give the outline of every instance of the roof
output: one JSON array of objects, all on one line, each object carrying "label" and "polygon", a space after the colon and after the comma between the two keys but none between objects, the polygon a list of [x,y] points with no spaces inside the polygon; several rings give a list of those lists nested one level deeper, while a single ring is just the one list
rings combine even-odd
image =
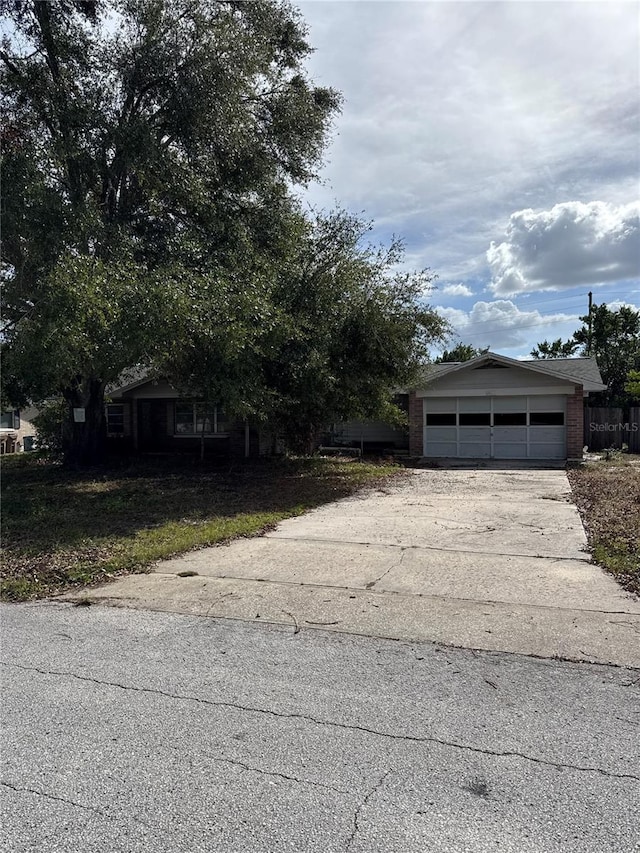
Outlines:
[{"label": "roof", "polygon": [[125,371],[114,382],[107,385],[106,390],[107,396],[112,396],[119,397],[125,392],[146,383],[156,376],[149,368],[138,366]]},{"label": "roof", "polygon": [[518,360],[492,352],[488,352],[468,361],[434,364],[428,366],[423,375],[425,382],[429,384],[445,375],[464,369],[479,367],[486,363],[493,361],[503,365],[517,367],[537,373],[541,373],[563,379],[568,379],[583,386],[585,391],[596,391],[605,390],[607,386],[603,383],[596,360],[592,357]]}]

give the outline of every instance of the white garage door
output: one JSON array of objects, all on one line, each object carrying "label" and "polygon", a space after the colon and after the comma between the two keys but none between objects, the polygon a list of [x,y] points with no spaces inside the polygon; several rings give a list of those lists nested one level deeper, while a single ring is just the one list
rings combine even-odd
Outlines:
[{"label": "white garage door", "polygon": [[532,396],[460,397],[424,398],[424,456],[435,457],[518,459],[566,459],[566,398],[562,395]]}]

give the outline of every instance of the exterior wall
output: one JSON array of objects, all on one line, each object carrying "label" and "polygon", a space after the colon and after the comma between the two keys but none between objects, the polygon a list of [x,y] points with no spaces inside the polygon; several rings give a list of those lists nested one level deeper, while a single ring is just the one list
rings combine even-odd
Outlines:
[{"label": "exterior wall", "polygon": [[583,458],[584,424],[584,394],[582,386],[576,385],[573,395],[567,397],[567,414],[566,418],[567,430],[567,458],[570,460],[580,460]]},{"label": "exterior wall", "polygon": [[423,456],[423,401],[421,397],[417,397],[416,392],[409,393],[409,452],[411,456]]},{"label": "exterior wall", "polygon": [[[37,431],[31,420],[37,416],[38,411],[34,406],[29,406],[25,408],[18,410],[20,418],[20,426],[17,430],[12,428],[7,433],[12,439],[6,443],[6,449],[12,448],[10,452],[20,452],[24,450],[24,440],[26,436],[37,437]],[[3,448],[5,447],[5,442],[3,442]]]},{"label": "exterior wall", "polygon": [[[190,434],[176,435],[174,431],[174,408],[177,398],[158,398],[148,391],[139,398],[135,398],[132,391],[120,399],[112,397],[113,403],[124,404],[124,434],[108,436],[107,445],[111,452],[124,454],[132,452],[171,454],[189,454],[196,455],[200,452],[201,440],[200,435]],[[229,456],[235,458],[245,458],[247,446],[251,457],[259,454],[259,436],[257,428],[251,427],[247,433],[246,423],[243,419],[231,423],[225,433],[205,435],[205,455],[210,456]]]},{"label": "exterior wall", "polygon": [[566,381],[537,372],[513,367],[500,368],[462,369],[439,379],[417,390],[418,396],[457,396],[466,394],[487,395],[511,394],[528,395],[539,393],[552,394],[571,393],[573,388],[571,380]]},{"label": "exterior wall", "polygon": [[345,446],[375,445],[399,448],[407,448],[408,438],[407,430],[394,427],[382,421],[349,421],[335,424],[330,434],[332,441]]},{"label": "exterior wall", "polygon": [[164,398],[177,399],[180,395],[169,383],[161,379],[159,380],[151,380],[128,391],[123,392],[121,395],[112,395],[114,402],[118,397],[132,399],[160,399]]}]

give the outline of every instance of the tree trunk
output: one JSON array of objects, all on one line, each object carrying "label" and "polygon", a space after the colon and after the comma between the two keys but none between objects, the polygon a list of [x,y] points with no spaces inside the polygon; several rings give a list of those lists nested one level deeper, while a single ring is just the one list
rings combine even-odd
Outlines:
[{"label": "tree trunk", "polygon": [[77,383],[62,392],[68,407],[67,418],[63,447],[65,466],[73,468],[88,468],[101,464],[104,460],[106,434],[104,412],[104,383],[96,379],[79,379]]}]

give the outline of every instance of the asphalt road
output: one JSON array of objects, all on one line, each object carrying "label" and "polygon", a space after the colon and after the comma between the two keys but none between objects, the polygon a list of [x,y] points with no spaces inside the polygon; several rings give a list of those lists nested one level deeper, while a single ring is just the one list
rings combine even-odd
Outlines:
[{"label": "asphalt road", "polygon": [[84,608],[52,603],[2,607],[2,851],[83,851],[168,851],[172,853],[268,851],[465,853],[497,850],[516,853],[640,851],[640,671],[404,642],[318,631],[95,606]]}]

